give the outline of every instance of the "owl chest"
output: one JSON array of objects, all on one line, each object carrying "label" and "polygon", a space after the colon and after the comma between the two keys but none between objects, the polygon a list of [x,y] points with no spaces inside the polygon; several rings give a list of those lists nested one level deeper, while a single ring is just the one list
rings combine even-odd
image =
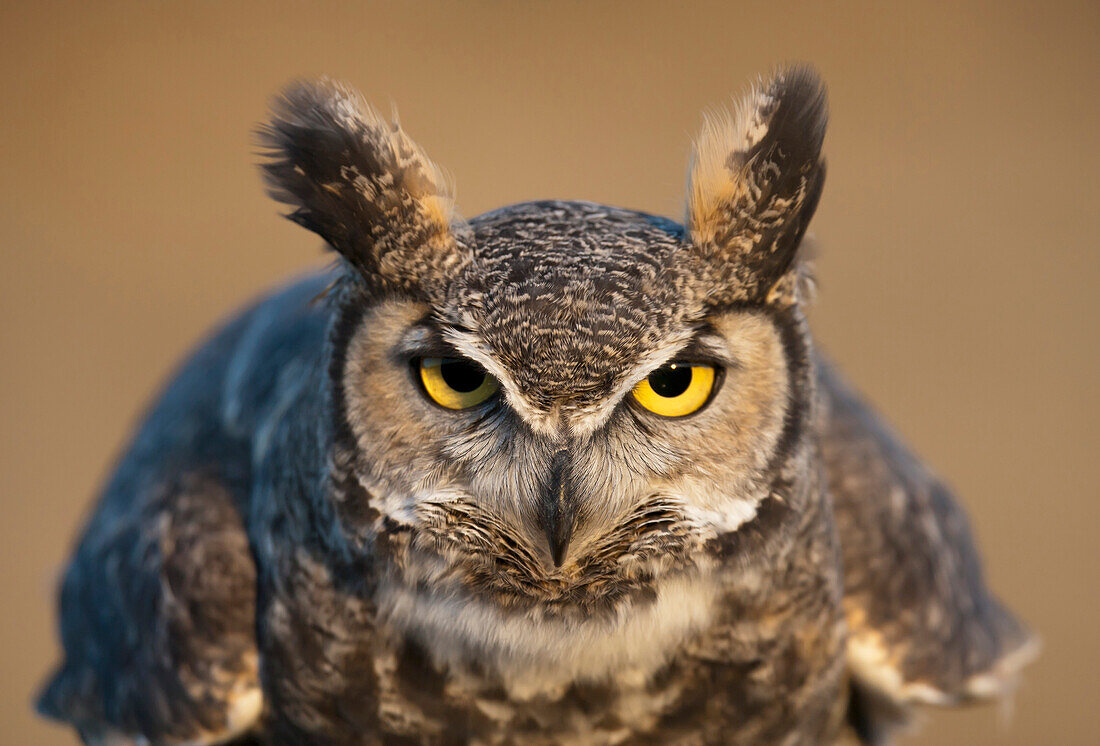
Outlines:
[{"label": "owl chest", "polygon": [[390,641],[376,656],[382,728],[388,732],[414,734],[426,743],[462,731],[461,743],[514,743],[520,734],[524,744],[608,744],[630,742],[637,733],[653,731],[674,693],[687,682],[684,673],[658,682],[659,672],[681,657],[692,639],[698,639],[711,624],[716,588],[712,581],[698,578],[665,581],[650,602],[627,602],[610,614],[574,615],[542,615],[537,612],[512,612],[482,601],[460,601],[437,592],[429,595],[398,587],[387,588],[380,596],[379,611]]},{"label": "owl chest", "polygon": [[770,575],[738,572],[735,585],[700,576],[665,577],[652,593],[628,599],[609,614],[547,615],[536,608],[518,611],[485,600],[475,601],[441,585],[407,585],[385,580],[370,599],[348,595],[342,585],[323,582],[325,574],[302,555],[288,585],[276,592],[265,614],[262,653],[267,673],[265,693],[279,745],[306,742],[461,744],[684,744],[829,743],[842,702],[844,620],[828,594],[809,591],[808,576],[785,571],[781,577],[799,580],[789,587]]},{"label": "owl chest", "polygon": [[435,588],[428,593],[396,584],[380,593],[379,617],[398,636],[420,647],[435,670],[447,671],[457,686],[462,682],[475,687],[480,682],[501,688],[509,698],[518,701],[558,696],[576,682],[621,681],[646,681],[691,639],[712,626],[713,607],[720,588],[712,578],[682,577],[661,581],[646,598],[630,597],[611,607],[598,610],[570,609],[553,611],[538,607],[512,609],[487,599],[477,599]]},{"label": "owl chest", "polygon": [[[707,744],[778,742],[794,734],[793,743],[824,743],[835,724],[840,685],[839,647],[823,642],[836,636],[827,622],[820,626],[816,650],[788,634],[785,628],[732,618],[721,587],[714,579],[666,580],[651,603],[630,607],[613,619],[593,619],[586,622],[509,617],[498,609],[418,597],[407,591],[387,589],[380,604],[391,641],[376,658],[381,726],[388,732],[414,734],[425,742],[463,732],[458,743],[597,744],[689,742]],[[808,709],[799,714],[781,706],[796,694]]]}]

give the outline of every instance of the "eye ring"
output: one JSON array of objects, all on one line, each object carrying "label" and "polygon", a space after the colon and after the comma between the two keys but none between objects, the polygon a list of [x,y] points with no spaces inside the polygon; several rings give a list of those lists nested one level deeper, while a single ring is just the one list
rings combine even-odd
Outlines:
[{"label": "eye ring", "polygon": [[414,373],[423,391],[429,400],[444,408],[455,411],[469,409],[485,402],[498,392],[499,386],[497,380],[473,362],[458,357],[423,357],[413,361]]},{"label": "eye ring", "polygon": [[680,418],[692,415],[703,409],[712,399],[720,384],[722,370],[714,365],[706,363],[672,362],[660,367],[636,385],[631,393],[633,400],[645,410],[664,418]]}]

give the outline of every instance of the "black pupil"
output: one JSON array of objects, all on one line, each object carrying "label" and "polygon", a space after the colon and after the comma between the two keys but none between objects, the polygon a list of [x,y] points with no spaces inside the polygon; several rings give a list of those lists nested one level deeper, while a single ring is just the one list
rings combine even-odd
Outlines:
[{"label": "black pupil", "polygon": [[655,393],[662,397],[669,398],[680,396],[688,389],[692,378],[692,366],[674,364],[665,366],[652,373],[648,378],[649,383]]},{"label": "black pupil", "polygon": [[486,376],[485,372],[473,364],[458,360],[442,361],[440,371],[445,383],[454,390],[461,393],[469,393],[480,387],[484,381]]}]

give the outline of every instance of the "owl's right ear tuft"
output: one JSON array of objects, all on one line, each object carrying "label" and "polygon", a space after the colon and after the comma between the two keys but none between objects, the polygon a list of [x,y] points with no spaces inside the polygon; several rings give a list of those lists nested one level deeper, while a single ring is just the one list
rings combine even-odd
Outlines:
[{"label": "owl's right ear tuft", "polygon": [[294,208],[287,218],[320,235],[354,267],[368,284],[418,295],[432,295],[469,260],[469,249],[457,239],[455,226],[462,225],[454,214],[452,193],[442,173],[396,123],[386,121],[349,87],[326,80],[293,84],[273,102],[271,121],[257,130],[267,160],[261,165],[271,197]]},{"label": "owl's right ear tuft", "polygon": [[822,81],[810,67],[798,66],[782,69],[742,99],[735,116],[712,117],[707,120],[694,148],[689,188],[687,226],[695,254],[701,260],[710,301],[719,305],[737,301],[788,302],[795,296],[784,290],[794,285],[797,251],[816,207],[825,179],[825,164],[821,154],[827,119],[826,93]]}]

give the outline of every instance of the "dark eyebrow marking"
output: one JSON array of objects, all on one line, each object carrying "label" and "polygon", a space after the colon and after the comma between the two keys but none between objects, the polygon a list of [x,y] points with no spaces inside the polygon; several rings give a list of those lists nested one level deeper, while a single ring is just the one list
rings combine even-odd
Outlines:
[{"label": "dark eyebrow marking", "polygon": [[714,357],[713,351],[709,346],[705,345],[697,338],[693,338],[671,358],[674,361],[680,360],[685,361],[700,361]]},{"label": "dark eyebrow marking", "polygon": [[669,362],[687,362],[706,363],[729,367],[735,366],[736,362],[724,351],[725,345],[716,345],[710,340],[721,340],[722,336],[713,325],[708,322],[703,322],[697,326],[692,337],[688,343],[669,359]]},{"label": "dark eyebrow marking", "polygon": [[428,316],[411,325],[404,333],[391,352],[398,358],[409,359],[416,357],[448,357],[465,359],[454,346],[447,342],[442,332],[436,323]]}]

